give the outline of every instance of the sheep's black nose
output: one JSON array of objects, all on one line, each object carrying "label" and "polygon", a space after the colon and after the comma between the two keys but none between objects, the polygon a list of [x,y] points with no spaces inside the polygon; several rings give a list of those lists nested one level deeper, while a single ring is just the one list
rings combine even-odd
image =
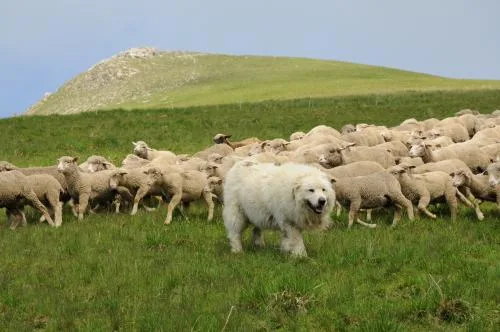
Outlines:
[{"label": "sheep's black nose", "polygon": [[320,206],[324,206],[326,202],[326,199],[322,197],[321,196],[318,200],[318,205]]}]

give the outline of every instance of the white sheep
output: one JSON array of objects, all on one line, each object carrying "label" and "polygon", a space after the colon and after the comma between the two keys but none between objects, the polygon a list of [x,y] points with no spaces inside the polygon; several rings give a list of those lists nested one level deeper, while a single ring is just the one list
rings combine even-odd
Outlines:
[{"label": "white sheep", "polygon": [[488,179],[490,186],[499,186],[500,184],[500,158],[498,158],[499,161],[494,163],[490,164],[487,168]]},{"label": "white sheep", "polygon": [[91,172],[89,173],[105,170],[111,169],[115,169],[117,167],[114,165],[104,157],[96,155],[92,155],[83,163],[79,165],[79,168],[84,172]]},{"label": "white sheep", "polygon": [[243,140],[235,142],[233,142],[229,141],[229,138],[233,135],[222,134],[218,133],[220,134],[216,134],[213,138],[214,143],[219,144],[225,144],[232,148],[234,150],[237,148],[249,145],[256,143],[261,143],[261,140],[255,137],[247,138]]},{"label": "white sheep", "polygon": [[[396,177],[400,183],[403,194],[413,203],[417,205],[418,210],[424,213],[432,219],[436,219],[436,215],[430,212],[426,207],[431,203],[445,200],[449,207],[452,221],[456,221],[458,202],[457,197],[465,204],[472,208],[474,207],[458,190],[453,184],[452,179],[449,174],[441,171],[436,171],[420,174],[411,174],[410,170],[413,166],[406,168],[398,165],[393,167],[392,172]],[[482,213],[477,216],[482,219]]]},{"label": "white sheep", "polygon": [[[11,223],[11,229],[15,229],[20,221],[26,222],[22,210],[23,205],[29,204],[39,211],[45,218],[51,226],[55,226],[55,225],[47,209],[39,199],[31,186],[29,181],[26,176],[17,170],[0,172],[0,207],[5,207],[7,210],[7,214],[8,218]],[[13,222],[12,218],[16,218]]]},{"label": "white sheep", "polygon": [[148,160],[152,160],[156,158],[161,156],[170,159],[172,164],[173,164],[177,161],[176,156],[173,152],[169,151],[152,149],[143,141],[139,141],[131,143],[134,145],[134,151],[133,149],[134,154],[140,157]]},{"label": "white sheep", "polygon": [[425,163],[431,162],[435,162],[450,159],[460,159],[472,170],[478,172],[484,171],[489,163],[491,162],[491,158],[485,153],[471,144],[465,143],[457,143],[447,147],[436,150],[432,150],[428,144],[422,142],[412,146],[409,153],[410,157],[421,157]]},{"label": "white sheep", "polygon": [[358,219],[358,211],[362,208],[367,209],[371,209],[393,205],[396,209],[394,215],[392,225],[395,226],[401,217],[401,207],[404,207],[407,211],[408,216],[410,220],[414,219],[412,203],[402,194],[400,184],[393,175],[386,171],[381,171],[364,176],[360,176],[348,178],[339,178],[331,177],[335,182],[334,187],[338,201],[345,206],[349,205],[348,227],[350,228],[355,220],[364,226],[371,227],[375,227],[375,224],[368,224]]},{"label": "white sheep", "polygon": [[121,187],[114,189],[110,188],[109,183],[109,178],[115,170],[108,170],[92,173],[86,173],[80,172],[77,163],[78,157],[63,156],[59,158],[57,168],[65,177],[68,187],[68,191],[75,203],[75,207],[77,211],[79,220],[82,220],[88,205],[89,201],[101,202],[102,201],[110,201],[114,199],[116,193],[125,198],[131,201],[132,197],[127,188]]},{"label": "white sheep", "polygon": [[454,186],[459,187],[465,187],[470,198],[473,202],[477,198],[486,201],[496,202],[499,209],[500,209],[500,186],[498,185],[491,186],[487,175],[479,174],[473,174],[470,170],[466,169],[461,169],[450,174],[452,177]]}]

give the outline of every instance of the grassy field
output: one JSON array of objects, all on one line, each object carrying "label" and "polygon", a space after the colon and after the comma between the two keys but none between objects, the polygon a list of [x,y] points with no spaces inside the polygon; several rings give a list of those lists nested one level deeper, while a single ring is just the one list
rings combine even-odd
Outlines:
[{"label": "grassy field", "polygon": [[69,114],[106,108],[147,109],[204,105],[237,104],[270,100],[286,100],[300,98],[313,98],[337,96],[360,95],[374,93],[392,93],[406,91],[420,91],[488,89],[500,89],[500,81],[490,80],[462,80],[445,78],[395,69],[343,62],[298,58],[225,55],[171,52],[147,59],[125,58],[116,59],[100,64],[68,81],[45,101],[31,110],[29,114]]},{"label": "grassy field", "polygon": [[[500,325],[500,215],[491,204],[484,204],[485,220],[478,223],[471,212],[461,208],[457,222],[450,223],[446,207],[434,208],[440,219],[434,221],[424,218],[411,222],[404,220],[395,228],[390,227],[390,215],[380,212],[374,215],[380,227],[374,230],[358,227],[348,231],[345,214],[335,220],[333,230],[305,233],[305,242],[310,258],[294,259],[280,253],[278,234],[265,233],[267,248],[257,250],[250,247],[247,234],[243,255],[230,254],[218,206],[214,222],[208,223],[204,206],[194,206],[188,211],[189,221],[176,212],[171,226],[163,226],[166,208],[152,213],[140,212],[136,215],[103,213],[89,216],[80,223],[65,210],[63,226],[58,229],[32,223],[13,232],[6,227],[4,214],[0,216],[0,238],[3,254],[0,260],[0,330],[107,330],[248,331],[289,330],[421,331],[497,331]],[[500,91],[416,92],[396,94],[306,99],[144,111],[140,112],[110,111],[67,116],[29,117],[0,120],[0,136],[3,142],[1,158],[21,166],[54,164],[60,155],[76,155],[83,159],[92,154],[102,154],[118,164],[132,149],[131,141],[142,139],[154,147],[170,149],[178,153],[191,153],[211,144],[210,139],[216,132],[231,132],[237,140],[249,135],[263,138],[286,137],[295,130],[307,130],[318,124],[328,124],[337,128],[346,123],[366,122],[393,125],[407,118],[445,117],[463,108],[474,108],[486,113],[500,108]]]}]

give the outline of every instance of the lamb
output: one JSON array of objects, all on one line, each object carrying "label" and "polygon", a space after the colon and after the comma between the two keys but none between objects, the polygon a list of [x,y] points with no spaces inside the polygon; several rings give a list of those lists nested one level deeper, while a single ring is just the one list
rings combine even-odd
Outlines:
[{"label": "lamb", "polygon": [[335,129],[329,126],[323,125],[318,125],[310,130],[305,136],[307,137],[312,136],[319,135],[326,135],[333,136],[339,138],[341,137],[341,134]]},{"label": "lamb", "polygon": [[459,188],[461,187],[465,187],[468,195],[472,201],[474,198],[478,198],[482,200],[489,201],[498,203],[496,207],[500,209],[500,185],[491,186],[489,182],[489,178],[487,175],[479,174],[475,175],[467,169],[461,169],[450,174],[453,180],[453,185]]},{"label": "lamb", "polygon": [[131,142],[134,146],[134,151],[133,149],[134,154],[140,157],[148,160],[152,160],[160,156],[165,157],[170,159],[172,164],[176,162],[176,156],[173,152],[169,151],[165,151],[153,149],[148,146],[144,141],[138,141],[136,142]]},{"label": "lamb", "polygon": [[[56,226],[53,221],[47,209],[39,199],[31,186],[28,178],[23,174],[17,170],[0,172],[0,207],[6,207],[8,219],[12,222],[10,228],[15,229],[21,220],[25,222],[24,216],[22,213],[22,205],[24,205],[24,200],[40,212],[45,218],[51,226]],[[13,216],[16,220],[12,221]]]},{"label": "lamb", "polygon": [[[121,187],[127,188],[134,197],[133,200],[133,207],[130,214],[134,216],[137,212],[139,203],[147,195],[162,195],[162,187],[157,183],[161,182],[163,174],[159,168],[146,166],[144,167],[129,169],[118,169],[114,170],[109,177],[109,185],[111,189],[117,189]],[[148,208],[146,207],[147,210],[155,210]]]},{"label": "lamb", "polygon": [[214,153],[217,153],[223,156],[231,155],[234,151],[231,147],[225,144],[215,144],[205,149],[194,154],[192,157],[196,157],[207,160],[208,156]]},{"label": "lamb", "polygon": [[395,226],[401,217],[401,206],[406,208],[409,219],[413,221],[414,217],[412,203],[402,194],[400,184],[392,174],[387,171],[381,171],[364,176],[360,176],[348,178],[331,178],[335,182],[334,187],[338,201],[343,205],[349,204],[348,228],[350,228],[355,220],[364,226],[374,228],[376,224],[368,224],[358,219],[357,215],[360,208],[371,209],[390,205],[394,205],[396,209],[395,211],[392,225]]},{"label": "lamb", "polygon": [[89,201],[108,201],[114,199],[115,195],[117,192],[123,197],[131,201],[132,197],[128,189],[121,187],[114,189],[110,188],[109,183],[109,179],[114,170],[108,170],[92,173],[86,173],[80,172],[76,163],[78,159],[77,157],[64,156],[59,158],[57,168],[65,177],[68,187],[68,191],[72,198],[75,202],[79,220],[83,220],[83,216],[87,208]]},{"label": "lamb", "polygon": [[498,143],[490,144],[480,147],[481,150],[488,155],[491,160],[495,160],[498,158],[500,158],[500,142]]},{"label": "lamb", "polygon": [[[436,219],[436,215],[427,210],[427,206],[432,202],[446,201],[449,207],[452,221],[456,221],[458,201],[457,197],[469,207],[474,207],[453,185],[451,177],[446,173],[441,171],[437,171],[413,175],[407,171],[413,167],[406,168],[399,166],[394,166],[393,172],[401,185],[402,192],[412,203],[416,204],[419,211],[423,212],[432,219]],[[477,218],[483,218],[482,213]]]},{"label": "lamb", "polygon": [[[60,199],[64,193],[63,189],[59,182],[53,177],[49,175],[45,174],[37,174],[33,175],[27,176],[28,182],[40,201],[46,206],[50,215],[54,217],[55,227],[58,227],[62,225],[62,205],[63,203]],[[45,221],[46,219],[43,214],[40,221]]]},{"label": "lamb", "polygon": [[423,142],[432,147],[438,146],[442,147],[446,147],[455,144],[452,139],[446,136],[440,136],[433,139],[429,139],[425,136],[414,136],[409,139],[406,143],[406,145],[410,147],[419,143]]},{"label": "lamb", "polygon": [[442,171],[448,173],[446,174],[451,174],[452,172],[457,171],[461,169],[469,169],[467,165],[462,161],[458,159],[450,159],[437,162],[426,163],[420,166],[415,167],[413,170],[413,174],[419,174],[434,171]]},{"label": "lamb", "polygon": [[394,156],[390,152],[386,150],[373,147],[364,147],[350,148],[349,146],[346,148],[335,149],[330,156],[322,156],[319,163],[323,164],[327,161],[329,165],[335,166],[348,164],[357,161],[366,161],[364,160],[373,161],[379,163],[382,167],[387,168],[396,164]]},{"label": "lamb", "polygon": [[255,143],[261,143],[261,140],[255,137],[248,138],[237,142],[231,142],[227,139],[233,135],[221,134],[216,134],[213,139],[214,143],[219,144],[225,144],[232,148],[234,150],[237,148],[249,145]]},{"label": "lamb", "polygon": [[116,167],[104,157],[95,155],[88,157],[88,159],[83,163],[79,165],[80,169],[84,172],[91,172],[89,173],[110,169],[115,169]]},{"label": "lamb", "polygon": [[428,132],[428,136],[431,138],[435,138],[439,136],[447,136],[451,138],[455,143],[464,142],[470,139],[469,133],[467,129],[458,118],[451,117],[453,118],[446,118],[442,120],[430,130]]},{"label": "lamb", "polygon": [[490,186],[496,186],[500,185],[500,158],[499,161],[491,164],[487,167],[487,172]]},{"label": "lamb", "polygon": [[479,131],[471,138],[470,142],[475,144],[476,146],[481,147],[490,144],[492,144],[500,142],[500,126],[495,126],[497,127],[487,128]]},{"label": "lamb", "polygon": [[150,161],[146,159],[137,156],[133,154],[128,154],[121,164],[122,164],[122,168],[128,169],[137,168],[144,166],[150,163]]},{"label": "lamb", "polygon": [[422,157],[424,163],[440,161],[448,159],[461,159],[471,170],[479,172],[484,171],[491,160],[487,154],[468,143],[456,144],[437,150],[431,150],[428,144],[422,142],[412,146],[409,153],[410,157]]},{"label": "lamb", "polygon": [[291,134],[289,139],[290,141],[299,140],[303,139],[306,135],[307,134],[301,131],[297,131],[299,132],[295,132]]},{"label": "lamb", "polygon": [[387,129],[389,130],[382,131],[380,134],[384,140],[384,141],[388,142],[393,141],[399,141],[403,143],[405,143],[412,137],[412,133],[414,132],[406,130],[404,131],[400,131],[392,129]]}]

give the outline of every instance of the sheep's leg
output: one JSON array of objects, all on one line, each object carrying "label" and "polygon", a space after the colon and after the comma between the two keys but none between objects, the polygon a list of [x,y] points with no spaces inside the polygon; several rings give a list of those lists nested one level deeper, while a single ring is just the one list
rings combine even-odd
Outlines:
[{"label": "sheep's leg", "polygon": [[173,211],[177,205],[178,205],[181,200],[182,196],[182,192],[178,192],[180,193],[177,193],[173,196],[172,197],[168,205],[167,210],[167,216],[164,223],[166,224],[170,224],[171,223]]},{"label": "sheep's leg", "polygon": [[19,212],[21,211],[16,211],[19,213],[14,213],[11,211],[7,210],[7,215],[8,221],[10,224],[10,228],[11,230],[15,230],[21,221],[24,216],[24,215]]},{"label": "sheep's leg", "polygon": [[306,257],[307,255],[301,232],[287,223],[281,223],[285,225],[282,230],[281,243],[281,250],[284,252],[288,252],[292,255],[298,257]]},{"label": "sheep's leg", "polygon": [[138,190],[134,198],[134,204],[132,210],[130,214],[134,216],[137,212],[139,203],[148,192],[150,188],[149,186],[141,186]]},{"label": "sheep's leg", "polygon": [[255,227],[252,234],[253,238],[252,242],[255,247],[263,247],[265,246],[265,242],[263,237],[262,235],[262,231],[260,228],[256,227]]},{"label": "sheep's leg", "polygon": [[54,210],[55,211],[54,213],[55,225],[56,227],[60,227],[62,224],[62,211],[63,203],[61,202],[57,202],[57,203]]},{"label": "sheep's leg", "polygon": [[207,190],[208,191],[203,191],[203,197],[207,205],[208,209],[208,216],[207,220],[210,221],[212,221],[214,212],[214,204],[211,191]]},{"label": "sheep's leg", "polygon": [[472,197],[472,201],[470,201],[463,195],[461,191],[457,188],[456,193],[457,196],[460,201],[467,206],[474,209],[477,217],[480,221],[484,219],[484,215],[480,209],[480,207],[475,198],[470,191],[471,190],[466,191],[469,196],[470,194],[469,198]]},{"label": "sheep's leg", "polygon": [[89,194],[87,193],[81,193],[79,197],[78,214],[78,218],[79,220],[83,220],[83,217],[88,205],[89,198]]},{"label": "sheep's leg", "polygon": [[408,217],[410,220],[414,220],[413,206],[412,202],[405,197],[402,193],[398,192],[393,195],[392,195],[391,199],[398,205],[405,207],[406,211],[407,211]]},{"label": "sheep's leg", "polygon": [[181,204],[179,206],[179,210],[182,216],[185,220],[189,220],[189,219],[186,213],[189,208],[190,204],[190,202],[181,202]]},{"label": "sheep's leg", "polygon": [[48,212],[47,208],[42,204],[33,191],[32,191],[28,193],[27,192],[26,197],[30,202],[35,209],[36,209],[44,215],[47,221],[51,226],[55,226],[53,221],[51,217]]},{"label": "sheep's leg", "polygon": [[370,222],[371,220],[372,222],[372,209],[367,209],[366,212],[366,221]]},{"label": "sheep's leg", "polygon": [[68,202],[68,204],[71,208],[72,215],[73,214],[76,218],[78,215],[78,204],[73,202],[75,201],[71,198]]},{"label": "sheep's leg", "polygon": [[437,216],[429,211],[427,208],[430,202],[430,195],[427,191],[425,194],[420,197],[418,204],[418,210],[421,211],[431,218],[435,220]]},{"label": "sheep's leg", "polygon": [[395,208],[393,220],[391,227],[395,227],[400,220],[402,215],[402,208],[398,205],[396,205]]},{"label": "sheep's leg", "polygon": [[458,204],[456,195],[455,190],[456,192],[456,188],[447,188],[447,189],[444,194],[446,200],[449,206],[450,212],[450,217],[452,222],[455,222],[457,217],[457,212]]},{"label": "sheep's leg", "polygon": [[363,221],[359,218],[358,219],[357,217],[356,222],[366,227],[371,228],[376,228],[377,226],[377,224],[371,223],[367,223]]},{"label": "sheep's leg", "polygon": [[342,205],[337,201],[335,202],[336,208],[336,216],[339,217],[342,211]]},{"label": "sheep's leg", "polygon": [[361,200],[355,200],[351,201],[349,213],[348,218],[348,228],[349,230],[352,226],[355,219],[356,220],[359,209],[361,205]]}]

